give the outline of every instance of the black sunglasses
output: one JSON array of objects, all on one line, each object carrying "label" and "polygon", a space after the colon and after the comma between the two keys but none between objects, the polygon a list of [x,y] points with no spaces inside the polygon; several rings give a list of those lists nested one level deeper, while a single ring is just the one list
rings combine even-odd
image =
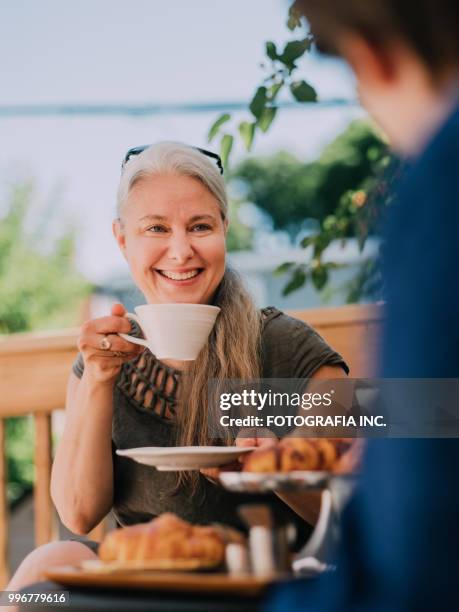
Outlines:
[{"label": "black sunglasses", "polygon": [[[128,150],[122,162],[122,170],[131,157],[141,154],[144,151],[152,145],[144,145],[132,148]],[[191,147],[194,149],[211,158],[215,160],[221,174],[223,174],[223,168],[222,161],[219,155],[213,152],[197,147]]]}]

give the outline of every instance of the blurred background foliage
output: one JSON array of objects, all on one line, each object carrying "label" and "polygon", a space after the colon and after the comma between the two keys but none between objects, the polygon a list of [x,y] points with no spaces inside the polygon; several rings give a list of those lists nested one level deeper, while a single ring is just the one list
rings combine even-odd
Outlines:
[{"label": "blurred background foliage", "polygon": [[[0,334],[5,334],[49,328],[57,328],[78,324],[78,316],[83,303],[91,287],[76,270],[74,263],[75,242],[73,229],[67,225],[63,226],[56,232],[54,221],[55,203],[50,203],[46,215],[33,218],[32,209],[37,196],[32,180],[15,182],[6,193],[4,201],[0,201]],[[33,455],[34,449],[33,420],[28,417],[7,419],[7,435],[8,501],[13,504],[31,489],[33,481]],[[27,384],[27,373],[24,371],[24,384]]]},{"label": "blurred background foliage", "polygon": [[[291,242],[307,250],[303,263],[286,262],[277,269],[276,274],[289,274],[283,293],[287,295],[311,282],[318,291],[325,289],[332,269],[339,266],[336,262],[327,260],[324,253],[331,243],[338,240],[344,245],[347,239],[356,237],[361,253],[369,236],[376,234],[387,208],[393,201],[391,184],[401,171],[400,162],[392,156],[384,139],[368,122],[356,121],[327,147],[319,158],[311,163],[303,163],[287,152],[281,152],[264,159],[247,159],[237,166],[232,175],[246,182],[248,199],[270,215],[275,229],[287,231]],[[279,50],[273,41],[265,42],[265,57],[261,66],[265,73],[248,106],[248,118],[235,124],[230,113],[221,114],[212,124],[208,133],[208,141],[220,138],[220,152],[224,165],[228,167],[235,138],[240,138],[248,152],[252,149],[256,134],[267,133],[279,112],[279,102],[286,94],[297,103],[317,103],[318,97],[314,87],[304,79],[298,63],[305,54],[311,51],[314,41],[310,34],[305,34],[307,25],[293,1],[289,6],[286,24],[289,31],[301,34],[291,39]],[[348,286],[347,303],[366,299],[376,300],[383,298],[378,255],[363,260],[355,277]]]},{"label": "blurred background foliage", "polygon": [[[362,120],[354,122],[325,149],[318,159],[308,163],[299,160],[290,153],[282,151],[268,157],[260,158],[254,157],[245,159],[232,171],[232,177],[241,180],[245,185],[245,197],[269,214],[273,222],[274,229],[287,231],[293,244],[297,243],[300,235],[312,227],[317,227],[329,217],[335,215],[337,206],[344,194],[352,192],[368,191],[369,179],[377,174],[381,165],[385,163],[388,153],[386,144],[368,122]],[[356,235],[351,226],[346,226],[343,233],[348,236]]]},{"label": "blurred background foliage", "polygon": [[232,198],[229,202],[229,216],[230,222],[226,239],[226,247],[228,251],[236,251],[251,250],[253,246],[254,230],[243,222],[240,218],[239,213],[242,203]]},{"label": "blurred background foliage", "polygon": [[45,216],[35,220],[30,216],[35,193],[32,181],[23,181],[12,185],[5,202],[0,202],[0,296],[0,334],[48,328],[57,328],[75,324],[79,308],[89,292],[90,286],[76,270],[74,264],[75,239],[73,228],[63,227],[56,237],[46,227],[51,225],[54,206],[50,206]]},{"label": "blurred background foliage", "polygon": [[[277,275],[289,273],[290,277],[284,288],[284,296],[301,287],[310,280],[318,291],[326,287],[331,269],[336,268],[338,264],[325,258],[323,253],[331,243],[338,240],[344,245],[348,238],[357,239],[361,252],[369,236],[377,236],[387,208],[392,202],[390,185],[400,170],[399,162],[392,156],[382,135],[366,120],[359,120],[351,123],[346,130],[327,146],[317,160],[303,162],[290,153],[282,151],[265,158],[252,157],[245,159],[232,170],[231,178],[242,183],[245,198],[270,216],[274,230],[287,232],[291,245],[306,249],[304,263],[285,262],[276,270]],[[356,275],[347,288],[347,302],[354,302],[364,299],[381,299],[382,291],[377,257],[363,260]]]}]

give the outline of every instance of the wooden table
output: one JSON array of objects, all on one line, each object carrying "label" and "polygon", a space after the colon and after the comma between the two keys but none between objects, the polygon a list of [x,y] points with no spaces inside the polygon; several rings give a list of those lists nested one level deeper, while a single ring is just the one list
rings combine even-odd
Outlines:
[{"label": "wooden table", "polygon": [[[70,605],[33,605],[33,609],[25,604],[19,609],[24,611],[35,610],[45,610],[81,612],[101,611],[144,612],[259,612],[262,608],[264,597],[243,597],[223,595],[207,595],[198,593],[145,591],[116,589],[79,589],[73,588],[70,592]],[[34,584],[22,589],[22,593],[51,593],[68,589],[56,583],[47,581]]]}]

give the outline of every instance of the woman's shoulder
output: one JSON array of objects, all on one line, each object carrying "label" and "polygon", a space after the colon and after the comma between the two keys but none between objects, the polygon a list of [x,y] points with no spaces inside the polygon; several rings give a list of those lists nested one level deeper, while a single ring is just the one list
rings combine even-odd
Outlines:
[{"label": "woman's shoulder", "polygon": [[286,377],[297,378],[309,377],[319,368],[323,365],[340,365],[347,374],[348,367],[344,360],[320,335],[313,327],[306,322],[291,316],[274,307],[270,306],[261,310],[262,322],[262,337],[261,341],[262,353],[263,377],[268,378],[282,378]]},{"label": "woman's shoulder", "polygon": [[318,335],[311,325],[300,319],[291,316],[273,306],[269,306],[261,309],[262,321],[262,330],[263,338],[270,339],[275,339],[291,332],[299,332],[308,335],[312,334],[317,336]]}]

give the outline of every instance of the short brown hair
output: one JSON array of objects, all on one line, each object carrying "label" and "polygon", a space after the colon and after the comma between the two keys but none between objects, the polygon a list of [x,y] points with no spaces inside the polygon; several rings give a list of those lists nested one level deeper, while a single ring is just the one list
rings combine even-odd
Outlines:
[{"label": "short brown hair", "polygon": [[344,32],[355,32],[377,47],[384,48],[395,40],[401,41],[410,47],[425,65],[434,77],[443,73],[446,68],[459,66],[459,0],[296,0],[295,5],[309,22],[319,50],[334,55],[339,55],[337,41]]}]

